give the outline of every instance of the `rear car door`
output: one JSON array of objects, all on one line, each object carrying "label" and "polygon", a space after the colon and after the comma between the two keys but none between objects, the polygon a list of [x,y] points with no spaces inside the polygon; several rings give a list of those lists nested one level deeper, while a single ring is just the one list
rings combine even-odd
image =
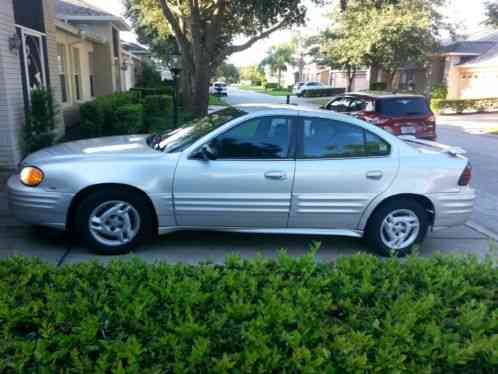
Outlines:
[{"label": "rear car door", "polygon": [[289,227],[298,228],[342,229],[356,230],[365,209],[374,198],[388,189],[397,174],[399,163],[399,158],[393,146],[374,133],[352,123],[316,117],[302,117],[298,134],[296,168]]},{"label": "rear car door", "polygon": [[176,221],[179,226],[195,227],[286,228],[290,211],[291,193],[295,168],[293,123],[297,117],[275,115],[254,118],[235,126],[208,142],[217,159],[207,161],[191,155],[182,156],[177,167],[174,185],[174,201]]}]

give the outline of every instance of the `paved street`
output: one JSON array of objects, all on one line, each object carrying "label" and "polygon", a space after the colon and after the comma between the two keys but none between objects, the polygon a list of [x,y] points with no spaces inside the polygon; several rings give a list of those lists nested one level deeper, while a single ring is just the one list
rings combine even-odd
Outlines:
[{"label": "paved street", "polygon": [[[450,254],[458,253],[473,254],[483,258],[493,245],[487,233],[493,236],[498,232],[498,137],[480,134],[478,123],[493,124],[493,115],[442,117],[438,119],[439,127],[439,140],[444,143],[461,146],[469,151],[468,155],[474,165],[474,175],[473,186],[478,190],[478,198],[471,225],[430,234],[419,253],[426,256],[439,252]],[[205,261],[222,262],[226,255],[235,252],[240,254],[245,258],[255,257],[259,252],[266,256],[276,256],[278,249],[286,248],[290,255],[303,255],[314,242],[321,242],[322,246],[318,256],[321,260],[327,261],[358,252],[367,250],[362,241],[356,239],[313,236],[269,235],[254,235],[200,232],[182,232],[161,237],[140,248],[133,254],[149,262],[161,260],[172,262],[196,263]],[[24,226],[13,220],[6,208],[5,190],[3,184],[5,177],[0,176],[0,258],[16,254],[41,257],[45,261],[56,264],[67,264],[92,259],[107,262],[118,256],[95,256],[86,249],[70,243],[64,234],[51,230]],[[227,100],[229,104],[270,102],[275,103],[285,103],[285,98],[266,95],[231,88]],[[293,102],[299,105],[316,106],[316,100],[293,98]],[[469,123],[473,124],[473,130],[468,131]],[[119,256],[119,258],[128,258],[131,256]]]}]

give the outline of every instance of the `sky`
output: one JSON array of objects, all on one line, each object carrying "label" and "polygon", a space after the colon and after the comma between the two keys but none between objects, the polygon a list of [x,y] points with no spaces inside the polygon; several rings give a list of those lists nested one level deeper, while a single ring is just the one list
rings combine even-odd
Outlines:
[{"label": "sky", "polygon": [[[269,48],[273,45],[288,42],[295,34],[306,35],[311,35],[327,27],[328,23],[327,18],[327,9],[313,5],[309,0],[304,0],[308,6],[308,19],[307,26],[291,30],[287,30],[276,32],[269,37],[256,43],[251,48],[239,53],[232,55],[228,61],[238,66],[244,66],[258,64],[264,57]],[[447,6],[443,9],[443,13],[453,22],[459,26],[458,33],[463,35],[475,32],[482,28],[482,23],[484,19],[484,6],[485,0],[448,0]],[[108,12],[118,15],[123,15],[124,11],[124,7],[121,0],[85,0]],[[136,36],[132,33],[123,33],[122,38],[127,41],[136,41]],[[244,40],[238,40],[235,42],[241,42]]]}]

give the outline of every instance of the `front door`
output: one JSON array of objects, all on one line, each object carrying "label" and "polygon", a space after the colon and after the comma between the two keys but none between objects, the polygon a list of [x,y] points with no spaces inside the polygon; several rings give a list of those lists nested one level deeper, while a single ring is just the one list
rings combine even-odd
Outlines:
[{"label": "front door", "polygon": [[322,118],[304,118],[301,124],[296,164],[295,184],[293,192],[292,210],[289,221],[289,227],[300,228],[334,229],[355,230],[365,209],[374,198],[389,188],[397,172],[399,162],[390,145],[378,136],[354,124]]},{"label": "front door", "polygon": [[283,228],[287,226],[290,207],[291,195],[295,166],[293,147],[292,118],[280,116],[256,118],[235,126],[209,142],[209,146],[215,152],[216,159],[207,161],[188,154],[182,156],[176,171],[174,190],[174,202],[177,225],[184,227],[200,227]]}]

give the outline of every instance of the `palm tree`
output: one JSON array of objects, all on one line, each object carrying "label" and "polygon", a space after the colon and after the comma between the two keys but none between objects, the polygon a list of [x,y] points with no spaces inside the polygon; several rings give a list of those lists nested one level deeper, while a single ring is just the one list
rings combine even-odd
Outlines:
[{"label": "palm tree", "polygon": [[269,66],[272,73],[277,73],[278,77],[278,83],[281,87],[281,78],[282,72],[287,71],[287,67],[294,64],[294,60],[293,56],[295,51],[293,46],[289,44],[284,44],[275,46],[270,49],[266,58],[261,61],[260,66],[262,67]]}]

